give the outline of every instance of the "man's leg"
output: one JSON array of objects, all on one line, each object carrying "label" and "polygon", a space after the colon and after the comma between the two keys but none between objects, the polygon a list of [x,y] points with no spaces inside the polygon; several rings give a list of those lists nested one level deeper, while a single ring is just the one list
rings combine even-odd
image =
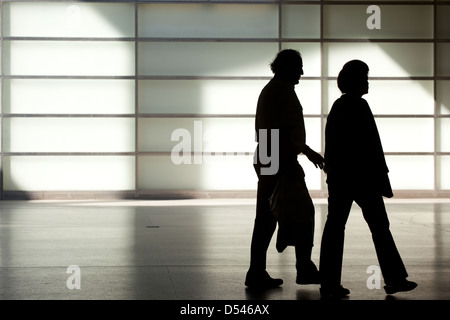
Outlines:
[{"label": "man's leg", "polygon": [[275,287],[282,284],[282,279],[273,279],[266,273],[266,261],[267,251],[274,232],[275,231],[277,222],[270,209],[269,198],[272,194],[276,184],[276,177],[272,176],[265,177],[261,177],[258,183],[256,213],[252,238],[251,246],[250,267],[247,274],[246,281],[246,285],[250,287]]},{"label": "man's leg", "polygon": [[296,262],[297,275],[296,284],[320,284],[320,277],[316,266],[311,259],[312,251],[314,244],[315,218],[315,209],[304,179],[299,181],[299,200],[300,205],[298,214],[302,217],[300,220],[301,227],[299,231],[301,237],[300,238],[298,245],[295,246]]}]

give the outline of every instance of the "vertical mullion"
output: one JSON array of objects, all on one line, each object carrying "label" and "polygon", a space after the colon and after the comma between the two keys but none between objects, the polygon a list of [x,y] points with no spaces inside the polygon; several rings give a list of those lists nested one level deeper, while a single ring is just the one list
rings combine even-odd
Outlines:
[{"label": "vertical mullion", "polygon": [[4,49],[3,40],[4,36],[3,31],[3,0],[0,3],[0,30],[1,28],[0,35],[1,39],[0,50],[0,82],[1,80],[0,89],[0,93],[1,97],[0,102],[0,200],[3,200],[4,196],[4,177],[3,173],[4,165],[4,147],[3,143],[4,131],[4,102],[3,104],[4,98],[4,78],[3,71],[4,73],[3,64],[3,59],[4,55],[3,53]]},{"label": "vertical mullion", "polygon": [[135,148],[134,153],[135,171],[135,184],[134,197],[138,198],[139,193],[138,189],[139,183],[138,178],[139,180],[138,167],[138,156],[139,152],[138,147],[139,143],[138,142],[138,125],[139,121],[138,86],[139,71],[138,67],[139,63],[138,62],[139,57],[138,52],[138,9],[139,5],[137,1],[135,1],[134,6],[135,11],[134,12],[134,17],[135,21],[134,47],[135,53],[134,51],[135,67],[134,81],[135,89],[135,106],[134,110],[135,126]]},{"label": "vertical mullion", "polygon": [[281,0],[280,0],[278,4],[278,51],[281,51],[282,47],[282,10],[282,4]]},{"label": "vertical mullion", "polygon": [[439,108],[437,100],[437,30],[437,0],[434,0],[433,3],[433,87],[434,109],[434,116],[433,114],[434,122],[434,151],[433,155],[434,171],[434,196],[437,196],[440,184],[440,161],[438,154],[439,150],[440,125],[438,115],[439,111],[438,108]]},{"label": "vertical mullion", "polygon": [[[320,1],[319,25],[320,31],[319,29],[320,35],[319,33],[320,41],[320,57],[321,61],[320,66],[320,79],[321,109],[320,114],[321,125],[320,123],[321,131],[320,135],[321,137],[321,150],[324,154],[325,150],[325,131],[326,107],[324,104],[325,98],[324,100],[324,95],[326,91],[324,86],[329,84],[325,81],[326,77],[324,73],[324,67],[325,59],[324,48],[323,27],[324,23],[323,18],[323,0]],[[322,170],[321,175],[321,191],[326,192],[327,188],[324,177],[324,174]]]}]

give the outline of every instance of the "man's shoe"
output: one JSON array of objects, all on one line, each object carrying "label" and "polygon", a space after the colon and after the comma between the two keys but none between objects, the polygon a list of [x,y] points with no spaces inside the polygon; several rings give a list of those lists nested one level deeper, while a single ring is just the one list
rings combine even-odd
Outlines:
[{"label": "man's shoe", "polygon": [[350,291],[347,289],[341,286],[338,287],[334,289],[327,289],[321,288],[320,291],[321,297],[324,299],[341,299],[345,297],[350,294]]},{"label": "man's shoe", "polygon": [[281,279],[277,279],[271,278],[269,274],[265,271],[261,273],[258,273],[248,272],[246,277],[245,284],[246,286],[250,288],[261,289],[269,289],[278,287],[282,285],[283,284],[283,280]]},{"label": "man's shoe", "polygon": [[417,283],[410,281],[406,280],[400,281],[402,282],[392,284],[388,284],[384,286],[384,289],[387,294],[393,294],[399,292],[405,292],[410,291],[416,288],[417,287]]}]

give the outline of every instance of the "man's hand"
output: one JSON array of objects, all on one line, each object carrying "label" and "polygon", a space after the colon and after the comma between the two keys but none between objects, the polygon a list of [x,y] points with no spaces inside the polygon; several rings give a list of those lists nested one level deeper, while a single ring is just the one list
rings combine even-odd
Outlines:
[{"label": "man's hand", "polygon": [[309,148],[308,152],[304,154],[308,157],[307,158],[316,166],[314,167],[322,169],[324,168],[324,159],[322,155]]}]

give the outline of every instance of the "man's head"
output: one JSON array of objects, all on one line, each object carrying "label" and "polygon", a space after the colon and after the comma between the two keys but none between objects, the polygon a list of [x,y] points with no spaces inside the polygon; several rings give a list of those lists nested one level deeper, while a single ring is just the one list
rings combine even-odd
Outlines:
[{"label": "man's head", "polygon": [[342,93],[350,93],[363,95],[368,93],[368,76],[369,68],[367,64],[362,61],[358,60],[351,60],[345,64],[339,74],[337,79],[338,87]]},{"label": "man's head", "polygon": [[281,79],[286,80],[294,84],[298,84],[300,78],[303,73],[303,63],[302,58],[299,52],[295,50],[291,49],[286,49],[279,52],[273,61],[270,65],[271,69],[275,76]]}]

